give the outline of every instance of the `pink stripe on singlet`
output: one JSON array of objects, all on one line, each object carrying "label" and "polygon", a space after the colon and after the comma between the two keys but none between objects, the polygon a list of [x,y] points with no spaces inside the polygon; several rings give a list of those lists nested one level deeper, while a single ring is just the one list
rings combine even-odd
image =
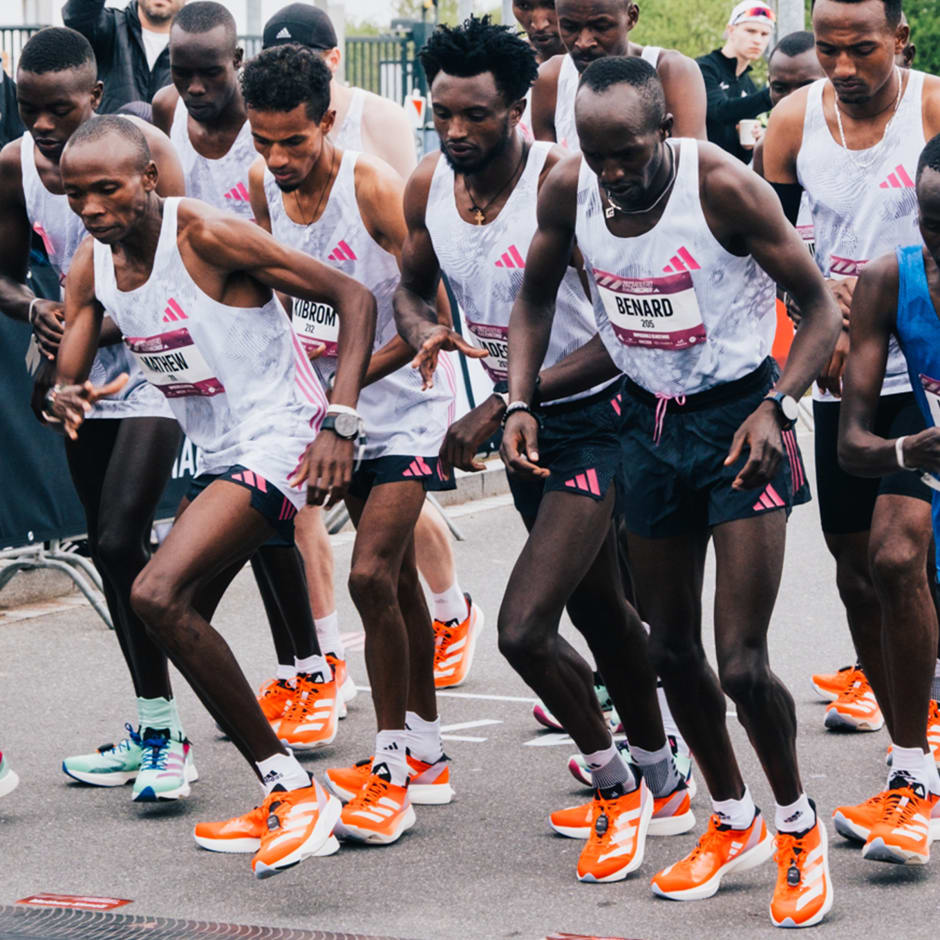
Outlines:
[{"label": "pink stripe on singlet", "polygon": [[292,331],[292,340],[295,351],[295,375],[297,383],[301,390],[309,401],[317,406],[317,414],[313,420],[318,424],[324,413],[328,403],[323,391],[306,355],[296,336]]},{"label": "pink stripe on singlet", "polygon": [[452,394],[451,400],[448,406],[448,417],[447,421],[448,427],[453,423],[455,417],[456,403],[456,396],[457,390],[455,368],[450,357],[444,354],[439,361]]}]

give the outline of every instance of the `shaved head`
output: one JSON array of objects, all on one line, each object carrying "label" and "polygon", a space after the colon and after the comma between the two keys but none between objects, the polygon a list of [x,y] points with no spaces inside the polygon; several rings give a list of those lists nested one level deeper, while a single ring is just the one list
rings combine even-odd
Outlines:
[{"label": "shaved head", "polygon": [[143,172],[152,161],[152,155],[146,139],[142,131],[132,120],[120,115],[93,116],[80,125],[71,136],[63,153],[63,157],[85,144],[91,143],[99,145],[103,154],[109,150],[103,145],[106,140],[117,138],[129,147],[134,156],[137,167]]}]

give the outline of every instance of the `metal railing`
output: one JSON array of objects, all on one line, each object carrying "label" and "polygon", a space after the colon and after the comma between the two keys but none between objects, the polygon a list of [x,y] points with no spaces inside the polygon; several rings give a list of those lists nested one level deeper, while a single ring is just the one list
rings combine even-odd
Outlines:
[{"label": "metal railing", "polygon": [[4,69],[11,77],[15,75],[18,59],[23,46],[31,35],[43,27],[37,24],[30,24],[21,26],[0,26],[0,53],[2,53],[2,64]]}]

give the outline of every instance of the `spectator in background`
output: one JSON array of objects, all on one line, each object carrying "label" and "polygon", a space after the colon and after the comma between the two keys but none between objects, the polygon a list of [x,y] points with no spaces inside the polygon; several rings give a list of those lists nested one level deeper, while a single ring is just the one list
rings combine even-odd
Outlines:
[{"label": "spectator in background", "polygon": [[755,119],[772,107],[769,88],[758,89],[750,76],[751,64],[763,54],[770,40],[775,20],[774,9],[762,2],[750,2],[744,1],[734,7],[729,18],[725,46],[697,59],[705,81],[707,100],[707,139],[746,163],[750,161],[754,145],[758,138],[754,135],[754,143],[742,144],[739,134],[739,122]]},{"label": "spectator in background", "polygon": [[16,84],[5,71],[6,61],[6,56],[4,55],[3,67],[0,67],[0,149],[9,141],[21,136],[25,130],[18,114],[16,98]]},{"label": "spectator in background", "polygon": [[98,78],[105,84],[99,113],[114,113],[127,102],[142,100],[150,102],[155,92],[170,82],[168,43],[171,21],[186,0],[132,0],[124,9],[106,8],[104,0],[67,0],[62,10],[64,24],[85,35],[93,47],[99,66]]},{"label": "spectator in background", "polygon": [[[895,56],[895,60],[898,67],[906,69],[912,68],[913,63],[916,53],[916,47],[910,34],[908,40],[902,51]],[[906,17],[902,10],[900,26],[909,26],[909,22]]]}]

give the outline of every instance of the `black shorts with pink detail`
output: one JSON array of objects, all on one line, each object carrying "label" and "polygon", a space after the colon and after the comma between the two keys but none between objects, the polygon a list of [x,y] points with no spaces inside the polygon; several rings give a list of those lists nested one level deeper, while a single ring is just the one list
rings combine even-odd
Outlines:
[{"label": "black shorts with pink detail", "polygon": [[542,498],[546,492],[561,491],[601,501],[612,483],[620,477],[622,450],[620,439],[622,380],[618,379],[599,392],[574,401],[540,407],[537,411],[543,423],[539,431],[539,463],[550,470],[550,476],[544,480],[528,478],[508,472],[509,483],[516,509],[529,524],[535,521]]},{"label": "black shorts with pink detail", "polygon": [[794,430],[782,432],[783,457],[773,479],[761,489],[740,491],[730,486],[748,458],[747,450],[732,466],[723,465],[738,427],[756,409],[778,377],[776,363],[769,357],[757,370],[737,380],[685,398],[683,405],[674,400],[660,400],[628,379],[623,391],[623,513],[628,530],[644,538],[666,538],[704,531],[720,524],[779,510],[789,513],[794,506],[809,502],[811,495]]},{"label": "black shorts with pink detail", "polygon": [[278,488],[259,474],[241,465],[234,465],[226,471],[213,474],[203,474],[193,479],[186,495],[190,501],[195,499],[216,480],[225,480],[249,489],[251,506],[265,518],[275,531],[276,535],[271,544],[293,546],[294,542],[294,521],[297,511],[294,505]]},{"label": "black shorts with pink detail", "polygon": [[444,477],[438,457],[388,455],[376,458],[363,460],[360,466],[354,471],[348,494],[364,501],[374,487],[388,483],[420,481],[426,491],[439,491],[456,489],[456,484],[453,479]]}]

